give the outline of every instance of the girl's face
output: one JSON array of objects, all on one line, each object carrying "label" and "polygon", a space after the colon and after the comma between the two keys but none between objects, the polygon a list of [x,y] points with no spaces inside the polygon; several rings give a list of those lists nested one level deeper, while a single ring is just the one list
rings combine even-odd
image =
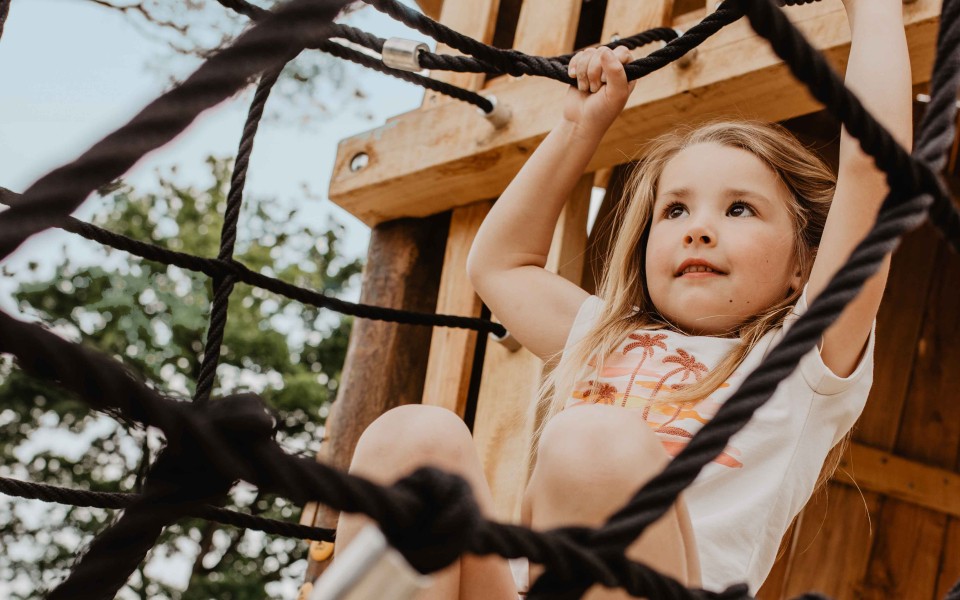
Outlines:
[{"label": "girl's face", "polygon": [[646,281],[651,300],[661,315],[692,335],[712,335],[729,333],[745,321],[782,300],[802,283],[794,249],[795,229],[787,208],[791,193],[767,165],[750,152],[710,142],[688,146],[667,163],[660,178],[646,250]]}]

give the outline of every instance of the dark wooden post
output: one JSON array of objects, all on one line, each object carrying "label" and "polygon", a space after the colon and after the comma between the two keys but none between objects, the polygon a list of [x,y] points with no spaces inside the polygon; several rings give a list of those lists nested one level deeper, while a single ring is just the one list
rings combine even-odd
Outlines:
[{"label": "dark wooden post", "polygon": [[[318,459],[343,470],[347,470],[358,439],[365,428],[383,412],[400,405],[421,402],[432,331],[427,327],[358,319],[353,326],[338,395],[326,424],[327,435]],[[428,313],[435,311],[446,236],[449,225],[449,212],[424,219],[399,219],[376,226],[372,231],[367,260],[363,275],[361,303]],[[336,527],[338,513],[322,506],[312,516],[308,506],[303,520],[312,520],[317,527]],[[323,571],[328,561],[318,562],[310,558],[305,581],[311,582]]]}]

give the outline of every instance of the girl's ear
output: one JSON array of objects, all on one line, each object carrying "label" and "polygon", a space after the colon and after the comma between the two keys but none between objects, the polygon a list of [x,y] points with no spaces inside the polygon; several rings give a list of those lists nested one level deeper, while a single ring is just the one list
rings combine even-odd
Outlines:
[{"label": "girl's ear", "polygon": [[795,270],[795,272],[790,281],[790,285],[789,289],[791,294],[795,291],[801,289],[803,282],[803,278],[801,269],[798,264]]}]

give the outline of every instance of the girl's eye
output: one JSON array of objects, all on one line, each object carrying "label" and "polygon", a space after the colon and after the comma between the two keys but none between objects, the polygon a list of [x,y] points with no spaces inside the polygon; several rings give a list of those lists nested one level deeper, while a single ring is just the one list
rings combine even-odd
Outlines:
[{"label": "girl's eye", "polygon": [[664,218],[671,219],[677,218],[681,216],[685,213],[687,209],[682,203],[675,202],[664,208],[663,214]]},{"label": "girl's eye", "polygon": [[737,202],[732,204],[728,210],[728,214],[735,217],[746,216],[755,216],[756,213],[750,205],[743,202]]}]

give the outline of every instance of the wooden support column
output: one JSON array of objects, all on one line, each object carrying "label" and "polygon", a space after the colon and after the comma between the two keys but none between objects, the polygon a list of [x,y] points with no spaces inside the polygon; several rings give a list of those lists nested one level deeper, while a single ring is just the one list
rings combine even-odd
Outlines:
[{"label": "wooden support column", "polygon": [[[431,335],[430,327],[357,319],[353,326],[338,394],[326,423],[326,438],[318,459],[342,470],[348,469],[358,439],[365,428],[382,413],[397,406],[420,402]],[[447,214],[421,219],[403,219],[382,224],[373,229],[362,284],[360,303],[428,313],[435,309],[444,244],[444,236],[448,223]],[[305,514],[314,514],[313,525],[334,529],[339,513],[325,507],[306,507]],[[327,564],[310,560],[305,580],[312,582]]]},{"label": "wooden support column", "polygon": [[[478,333],[468,330],[436,328],[433,335],[422,403],[448,408],[463,418],[465,410]],[[492,205],[492,201],[482,201],[471,205],[454,208],[452,212],[436,310],[437,313],[479,317],[483,305],[468,280],[466,273],[467,256],[480,225]],[[488,44],[492,41],[500,0],[484,0],[476,3],[471,0],[446,0],[441,22],[465,34]],[[433,77],[475,91],[484,84],[484,75],[442,72]],[[437,95],[427,92],[422,107],[426,109],[440,101]]]}]

